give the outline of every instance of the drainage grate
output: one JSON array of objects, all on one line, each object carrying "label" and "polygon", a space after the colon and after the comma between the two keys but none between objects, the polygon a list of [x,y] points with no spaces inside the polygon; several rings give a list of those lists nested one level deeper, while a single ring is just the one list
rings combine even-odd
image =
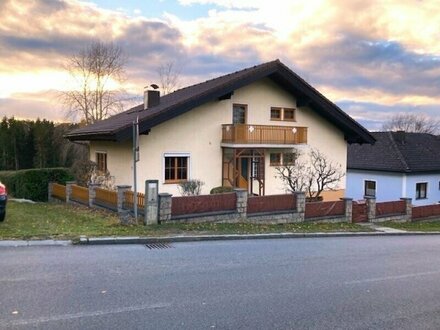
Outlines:
[{"label": "drainage grate", "polygon": [[173,248],[171,247],[173,246],[168,243],[151,243],[144,245],[149,249],[164,249]]}]

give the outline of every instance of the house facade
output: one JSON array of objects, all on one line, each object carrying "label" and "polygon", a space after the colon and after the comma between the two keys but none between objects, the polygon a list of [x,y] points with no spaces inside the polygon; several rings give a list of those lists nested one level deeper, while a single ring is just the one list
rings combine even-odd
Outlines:
[{"label": "house facade", "polygon": [[419,206],[440,203],[440,138],[431,134],[419,133],[391,132],[373,132],[372,134],[376,139],[376,145],[352,145],[348,147],[347,182],[346,195],[354,199],[359,200],[369,197],[375,197],[377,201],[389,201],[396,200],[402,197],[411,198],[413,204]]},{"label": "house facade", "polygon": [[[293,164],[297,158],[305,155],[311,147],[319,149],[332,161],[346,168],[347,143],[355,142],[370,143],[374,141],[370,134],[341,110],[280,62],[276,60],[185,88],[159,98],[156,91],[147,91],[144,104],[100,122],[71,132],[66,136],[72,140],[90,140],[90,158],[103,169],[107,169],[115,178],[116,184],[133,184],[133,158],[132,123],[138,116],[140,137],[139,142],[140,157],[137,166],[137,184],[142,192],[145,179],[158,179],[159,191],[179,195],[178,186],[181,181],[195,179],[203,181],[202,193],[208,193],[213,187],[226,186],[243,188],[254,194],[259,195],[285,193],[285,187],[277,176],[276,167],[283,164]],[[342,190],[345,186],[345,178],[339,183]]]}]

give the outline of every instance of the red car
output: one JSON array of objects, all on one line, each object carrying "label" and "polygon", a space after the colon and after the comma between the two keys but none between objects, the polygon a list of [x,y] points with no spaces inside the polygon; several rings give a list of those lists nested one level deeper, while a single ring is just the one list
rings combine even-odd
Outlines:
[{"label": "red car", "polygon": [[6,213],[7,195],[7,193],[5,185],[0,182],[0,222],[4,221]]}]

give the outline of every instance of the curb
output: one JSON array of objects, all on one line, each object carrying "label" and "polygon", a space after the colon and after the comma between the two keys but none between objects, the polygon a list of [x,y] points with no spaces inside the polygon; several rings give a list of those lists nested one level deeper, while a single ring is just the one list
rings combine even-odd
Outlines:
[{"label": "curb", "polygon": [[440,235],[440,231],[434,232],[345,232],[323,233],[283,233],[255,234],[241,235],[237,234],[227,235],[211,235],[189,236],[144,237],[91,237],[81,236],[79,241],[63,240],[0,240],[0,247],[20,247],[43,246],[59,246],[82,245],[111,245],[134,244],[147,244],[162,243],[185,242],[214,241],[248,240],[257,239],[283,239],[306,238],[359,237],[378,237],[401,236],[433,236]]},{"label": "curb", "polygon": [[440,232],[337,232],[333,233],[287,233],[265,234],[239,235],[212,235],[190,236],[178,236],[156,237],[92,237],[90,238],[82,236],[76,244],[83,245],[97,245],[120,244],[144,244],[161,243],[184,242],[213,241],[221,241],[259,239],[308,238],[343,237],[365,237],[396,236],[415,236],[440,235]]},{"label": "curb", "polygon": [[70,240],[0,240],[0,247],[20,247],[27,246],[25,247],[32,246],[68,246],[73,244],[74,243]]}]

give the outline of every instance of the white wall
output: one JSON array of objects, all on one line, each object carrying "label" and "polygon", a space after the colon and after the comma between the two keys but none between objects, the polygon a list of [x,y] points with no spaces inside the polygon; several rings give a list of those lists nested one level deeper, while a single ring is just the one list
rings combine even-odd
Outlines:
[{"label": "white wall", "polygon": [[[439,188],[440,176],[440,172],[439,174],[407,175],[406,186],[406,197],[412,198],[412,203],[419,206],[424,205],[436,204],[440,202],[440,192]],[[416,183],[422,183],[427,181],[427,198],[416,200]]]},{"label": "white wall", "polygon": [[[222,135],[221,125],[232,123],[232,103],[248,104],[247,124],[266,125],[297,126],[308,126],[308,141],[310,145],[319,149],[323,152],[332,160],[341,164],[344,170],[346,166],[346,145],[342,132],[316,114],[310,108],[303,108],[297,109],[296,116],[297,122],[277,121],[270,121],[270,107],[275,106],[296,108],[296,100],[288,93],[281,89],[267,78],[235,91],[231,98],[227,100],[209,102],[188,112],[152,128],[149,135],[142,135],[140,139],[140,162],[138,162],[138,190],[143,192],[145,179],[159,179],[159,191],[179,195],[176,184],[164,184],[164,153],[190,154],[190,179],[200,179],[205,182],[202,193],[209,193],[210,189],[222,185],[222,150],[220,146]],[[125,143],[103,142],[94,142],[90,143],[91,153],[91,159],[94,160],[94,151],[107,151],[108,170],[116,177],[116,184],[133,184],[132,166],[131,141]],[[266,194],[283,193],[285,190],[280,180],[275,178],[275,168],[269,166],[269,152],[266,150]],[[340,189],[345,189],[345,178],[341,184]]]},{"label": "white wall", "polygon": [[399,198],[404,197],[403,180],[404,175],[400,174],[380,172],[376,171],[366,171],[350,170],[347,171],[347,178],[346,197],[356,200],[360,200],[364,199],[364,191],[365,181],[376,181],[376,197],[377,201],[390,201],[399,200]]},{"label": "white wall", "polygon": [[[390,201],[397,200],[402,197],[412,198],[412,205],[426,205],[440,203],[440,192],[439,188],[440,174],[407,174],[373,171],[347,170],[347,181],[346,196],[357,200],[364,199],[364,180],[376,181],[376,197],[377,201]],[[428,184],[427,198],[416,200],[416,183],[427,182]]]}]

